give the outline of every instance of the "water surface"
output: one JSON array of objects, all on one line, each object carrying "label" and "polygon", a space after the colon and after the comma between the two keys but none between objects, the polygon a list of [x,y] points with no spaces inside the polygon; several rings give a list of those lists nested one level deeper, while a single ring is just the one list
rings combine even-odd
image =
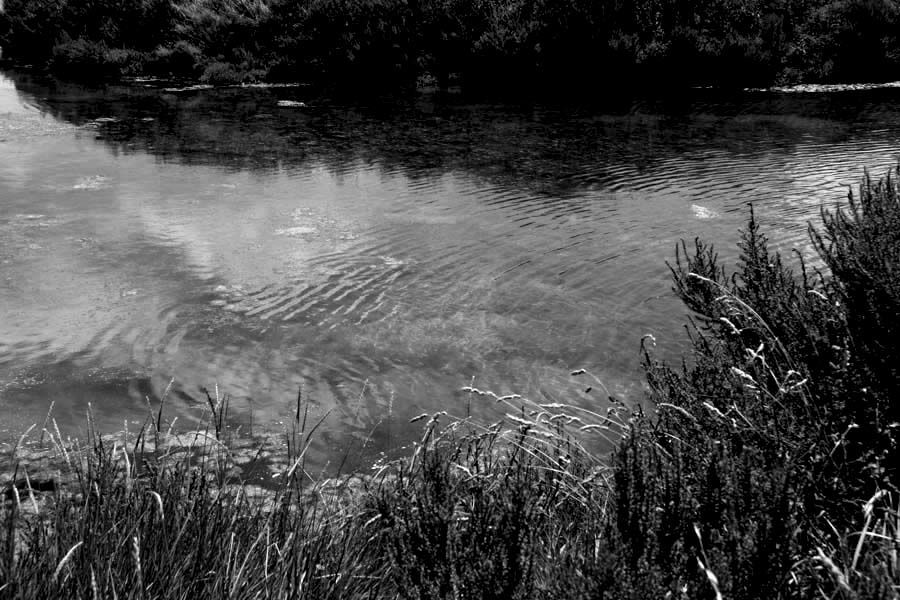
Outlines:
[{"label": "water surface", "polygon": [[[0,81],[0,425],[7,437],[43,420],[51,403],[60,428],[78,432],[89,402],[102,429],[133,427],[171,384],[166,413],[190,424],[202,414],[205,387],[231,395],[234,421],[257,431],[277,431],[293,411],[299,389],[314,418],[325,417],[310,459],[319,467],[351,453],[384,451],[416,436],[410,417],[440,410],[492,420],[504,411],[458,391],[465,385],[602,408],[608,400],[568,374],[585,367],[603,380],[613,395],[633,403],[643,398],[638,348],[642,334],[654,335],[660,355],[675,358],[685,348],[684,311],[672,295],[666,263],[679,239],[700,236],[717,244],[728,259],[752,201],[777,248],[809,252],[804,225],[824,203],[841,200],[866,166],[879,175],[897,160],[900,137],[900,90],[798,95],[750,93],[728,96],[705,91],[676,101],[632,100],[596,106],[475,105],[431,98],[360,105],[314,99],[305,89],[236,89],[174,93],[138,85],[90,88],[7,73]],[[278,106],[278,100],[304,100],[306,108]]]}]

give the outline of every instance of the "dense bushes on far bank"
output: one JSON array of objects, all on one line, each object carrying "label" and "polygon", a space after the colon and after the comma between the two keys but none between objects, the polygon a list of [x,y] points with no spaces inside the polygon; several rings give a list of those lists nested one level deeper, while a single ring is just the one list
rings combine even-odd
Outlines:
[{"label": "dense bushes on far bank", "polygon": [[[0,514],[0,598],[605,598],[870,598],[897,599],[900,588],[900,403],[898,397],[900,354],[900,171],[885,180],[864,182],[845,208],[822,212],[822,224],[809,230],[823,267],[792,270],[771,250],[753,214],[742,236],[739,269],[730,275],[718,264],[714,250],[700,241],[680,247],[672,268],[676,292],[693,312],[693,353],[676,369],[644,354],[655,414],[630,410],[604,392],[592,408],[538,403],[469,388],[472,399],[505,403],[510,409],[506,422],[484,427],[464,419],[441,429],[439,414],[426,423],[423,438],[407,459],[383,465],[371,476],[309,487],[302,453],[314,431],[298,405],[277,490],[260,496],[233,477],[223,405],[211,398],[211,441],[200,454],[162,451],[163,407],[149,417],[141,439],[122,443],[97,437],[83,455],[67,451],[56,433],[44,432],[74,473],[68,485],[35,497],[28,484],[38,476],[13,455]],[[618,438],[618,447],[610,464],[591,454],[579,443],[594,434]]]},{"label": "dense bushes on far bank", "polygon": [[218,84],[265,80],[302,80],[352,87],[360,90],[404,88],[425,80],[444,86],[455,82],[471,89],[585,89],[682,85],[762,85],[793,82],[878,81],[900,78],[900,8],[893,0],[639,0],[635,2],[577,0],[5,0],[5,12],[0,14],[0,43],[8,57],[53,68],[58,74],[78,78],[144,74],[190,78]]}]

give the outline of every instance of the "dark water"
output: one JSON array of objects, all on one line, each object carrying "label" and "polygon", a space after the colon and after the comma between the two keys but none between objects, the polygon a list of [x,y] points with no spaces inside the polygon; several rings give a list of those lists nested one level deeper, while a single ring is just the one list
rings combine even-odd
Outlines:
[{"label": "dark water", "polygon": [[[430,100],[354,105],[309,100],[302,89],[171,92],[134,85],[95,89],[7,74],[0,81],[0,428],[7,437],[43,420],[50,404],[61,429],[79,432],[90,401],[100,427],[113,431],[141,420],[174,378],[166,412],[188,426],[203,413],[203,385],[231,394],[234,420],[256,431],[278,431],[293,412],[298,388],[322,424],[311,460],[321,466],[363,446],[374,452],[404,443],[419,430],[406,422],[417,414],[441,410],[493,419],[504,411],[459,392],[465,384],[569,404],[604,405],[568,373],[583,366],[603,380],[613,394],[635,403],[643,396],[638,350],[642,334],[654,334],[662,356],[677,357],[684,347],[684,311],[670,293],[667,267],[677,239],[699,236],[718,243],[724,257],[735,257],[733,246],[751,200],[779,249],[808,251],[804,226],[824,202],[840,201],[865,167],[881,175],[900,155],[900,90],[819,94],[696,94],[695,98],[570,107],[463,104]],[[307,108],[279,107],[284,99],[309,101]]]}]

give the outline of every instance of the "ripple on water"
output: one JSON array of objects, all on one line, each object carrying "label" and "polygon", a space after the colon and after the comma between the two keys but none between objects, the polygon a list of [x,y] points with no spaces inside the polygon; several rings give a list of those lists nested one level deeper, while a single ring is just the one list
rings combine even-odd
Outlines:
[{"label": "ripple on water", "polygon": [[366,257],[341,254],[309,261],[303,275],[278,284],[272,284],[256,290],[244,291],[243,287],[231,286],[217,287],[215,291],[223,296],[211,302],[229,311],[264,320],[293,321],[322,325],[328,322],[362,322],[379,314],[383,316],[389,296],[396,283],[407,271],[407,263],[391,257]]},{"label": "ripple on water", "polygon": [[[0,211],[0,309],[0,381],[26,363],[36,370],[12,376],[13,386],[0,389],[0,408],[8,409],[13,387],[63,394],[67,377],[82,398],[103,389],[124,393],[120,408],[104,399],[111,420],[142,413],[147,396],[155,402],[172,380],[172,414],[195,419],[207,404],[201,387],[217,385],[235,397],[235,419],[279,429],[299,388],[322,423],[323,439],[312,449],[321,465],[351,444],[386,447],[411,432],[398,424],[407,416],[444,409],[463,415],[469,399],[457,391],[475,377],[478,387],[603,407],[603,401],[569,376],[571,368],[592,368],[617,397],[641,398],[638,350],[641,334],[652,333],[663,348],[682,349],[681,306],[673,299],[666,265],[679,239],[710,239],[729,265],[751,201],[776,247],[805,246],[805,220],[815,216],[821,203],[841,199],[866,164],[878,175],[895,160],[900,139],[895,105],[810,99],[801,106],[770,96],[697,102],[687,110],[648,100],[619,113],[595,114],[582,110],[488,106],[430,106],[428,110],[317,106],[315,111],[284,111],[272,118],[278,95],[257,97],[243,90],[175,96],[129,90],[124,99],[101,92],[77,101],[58,91],[40,88],[32,95],[47,117],[26,106],[0,127],[0,165],[0,184],[7,193]],[[106,369],[124,381],[147,381],[146,388],[86,382],[57,364]],[[93,118],[80,136],[65,133],[48,140],[42,134]],[[496,406],[482,403],[471,408],[486,418],[498,417]],[[54,372],[56,388],[37,378]]]},{"label": "ripple on water", "polygon": [[101,175],[94,175],[90,176],[86,176],[79,178],[77,182],[72,187],[73,190],[84,190],[86,191],[103,189],[109,186],[109,178]]}]

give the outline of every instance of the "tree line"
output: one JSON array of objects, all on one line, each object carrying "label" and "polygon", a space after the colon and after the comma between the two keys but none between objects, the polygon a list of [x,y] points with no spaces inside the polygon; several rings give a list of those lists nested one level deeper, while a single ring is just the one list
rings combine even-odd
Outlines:
[{"label": "tree line", "polygon": [[443,87],[459,84],[465,88],[542,89],[690,85],[749,86],[806,82],[881,81],[900,78],[900,5],[896,0],[181,0],[7,0],[0,16],[0,42],[7,57],[76,78],[148,75],[193,79],[213,84],[297,80],[366,89],[398,89],[428,82]]}]

